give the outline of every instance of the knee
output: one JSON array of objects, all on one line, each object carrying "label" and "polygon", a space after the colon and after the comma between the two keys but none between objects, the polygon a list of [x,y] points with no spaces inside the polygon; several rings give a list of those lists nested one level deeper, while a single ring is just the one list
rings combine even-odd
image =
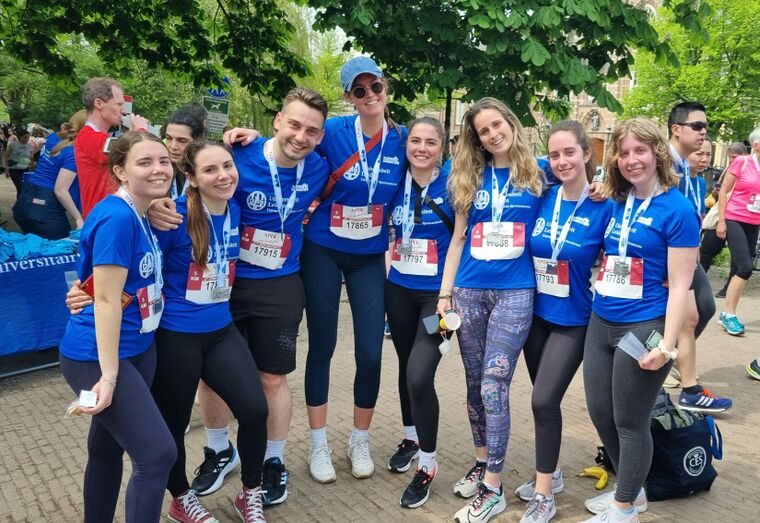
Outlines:
[{"label": "knee", "polygon": [[536,422],[548,422],[556,420],[559,417],[561,417],[559,404],[547,396],[534,393],[531,400],[532,411]]},{"label": "knee", "polygon": [[421,373],[407,373],[407,387],[411,396],[417,397],[421,397],[433,391],[434,389],[434,382],[432,378]]},{"label": "knee", "polygon": [[269,412],[268,405],[265,398],[258,398],[251,396],[245,401],[238,405],[233,413],[235,417],[241,425],[252,426],[260,426],[266,424]]},{"label": "knee", "polygon": [[156,439],[148,448],[140,461],[133,459],[133,466],[136,471],[141,471],[144,476],[158,476],[166,474],[173,467],[178,455],[177,445],[167,430],[166,437]]},{"label": "knee", "polygon": [[364,351],[357,350],[356,359],[357,369],[363,372],[374,373],[379,373],[381,368],[381,351],[369,350],[362,350]]},{"label": "knee", "polygon": [[689,310],[682,326],[682,330],[686,332],[693,332],[697,325],[699,321],[700,314],[697,308],[694,308]]},{"label": "knee", "polygon": [[735,275],[744,280],[749,280],[751,276],[753,271],[752,264],[744,261],[741,262],[737,261],[736,270]]},{"label": "knee", "polygon": [[481,400],[487,414],[492,415],[500,415],[506,408],[508,400],[508,389],[505,380],[501,379],[493,379],[485,376],[481,385]]},{"label": "knee", "polygon": [[272,392],[277,392],[284,388],[288,389],[287,375],[272,374],[264,372],[260,372],[260,377],[262,384],[263,388],[267,393]]}]

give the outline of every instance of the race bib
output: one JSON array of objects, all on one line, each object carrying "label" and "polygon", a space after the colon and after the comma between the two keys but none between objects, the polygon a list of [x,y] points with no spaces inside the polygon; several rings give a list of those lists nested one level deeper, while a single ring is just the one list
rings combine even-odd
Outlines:
[{"label": "race bib", "polygon": [[604,259],[595,284],[595,291],[604,296],[628,299],[641,299],[643,295],[643,260],[639,258],[626,257],[625,259],[615,255],[607,255]]},{"label": "race bib", "polygon": [[552,259],[533,257],[533,261],[538,292],[558,297],[568,297],[570,288],[569,279],[569,262],[566,260],[558,260],[552,264]]},{"label": "race bib", "polygon": [[147,333],[156,330],[159,325],[163,310],[163,297],[157,284],[152,284],[145,287],[138,289],[136,294],[138,301],[140,315],[142,320],[141,333]]},{"label": "race bib", "polygon": [[205,271],[200,268],[196,263],[191,263],[188,274],[185,299],[194,303],[201,304],[206,304],[219,303],[228,301],[230,297],[232,284],[234,280],[234,271],[235,265],[234,261],[229,261],[227,274],[225,276],[225,284],[221,287],[217,282],[217,263],[209,263]]},{"label": "race bib", "polygon": [[409,244],[403,245],[401,239],[396,239],[391,255],[391,265],[399,272],[406,275],[429,276],[436,276],[438,272],[438,260],[437,241],[429,239],[410,239]]},{"label": "race bib", "polygon": [[473,226],[471,234],[471,253],[474,258],[482,260],[502,260],[518,258],[523,253],[525,245],[525,224],[521,222],[500,222],[498,228],[494,228],[492,222],[480,222]]},{"label": "race bib", "polygon": [[332,233],[339,237],[354,240],[361,240],[371,238],[379,235],[382,227],[384,206],[379,204],[375,204],[368,206],[349,206],[336,203],[333,203],[331,209],[331,218],[330,229]]},{"label": "race bib", "polygon": [[285,233],[273,232],[246,226],[240,238],[240,259],[256,266],[272,270],[280,269],[284,264],[288,256],[292,246],[292,240],[290,234]]},{"label": "race bib", "polygon": [[747,210],[753,213],[760,213],[760,194],[751,194],[748,205],[746,206]]}]

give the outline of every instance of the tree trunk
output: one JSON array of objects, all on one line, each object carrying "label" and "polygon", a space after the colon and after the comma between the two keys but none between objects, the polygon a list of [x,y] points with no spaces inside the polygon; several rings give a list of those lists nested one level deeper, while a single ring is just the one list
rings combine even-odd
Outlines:
[{"label": "tree trunk", "polygon": [[446,91],[445,114],[444,119],[445,141],[444,143],[445,157],[448,158],[449,156],[449,149],[448,145],[449,141],[451,124],[451,114],[452,110],[451,106],[452,102],[452,89],[448,88]]}]

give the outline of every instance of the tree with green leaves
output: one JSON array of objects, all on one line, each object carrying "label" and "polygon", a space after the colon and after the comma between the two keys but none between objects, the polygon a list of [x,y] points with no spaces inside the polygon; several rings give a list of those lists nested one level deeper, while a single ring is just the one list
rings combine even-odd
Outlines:
[{"label": "tree with green leaves", "polygon": [[[340,27],[351,40],[348,44],[374,56],[394,79],[396,93],[408,99],[426,91],[447,101],[446,125],[448,130],[452,98],[459,96],[464,100],[474,100],[487,95],[497,97],[508,103],[526,123],[533,123],[531,109],[551,117],[567,116],[570,108],[568,101],[570,94],[585,92],[593,96],[598,105],[617,112],[623,108],[607,89],[607,84],[629,74],[633,58],[631,46],[649,50],[661,61],[677,64],[676,56],[652,25],[647,11],[635,3],[619,0],[390,0],[382,2],[366,0],[307,0],[310,6],[320,9],[316,27],[322,29]],[[691,31],[701,31],[701,18],[711,13],[709,6],[699,0],[663,0],[678,16],[679,23]]]},{"label": "tree with green leaves", "polygon": [[656,56],[645,49],[638,50],[634,69],[636,84],[624,101],[626,116],[641,115],[655,118],[664,123],[671,106],[682,101],[697,101],[706,106],[712,134],[728,139],[744,140],[760,118],[760,49],[757,42],[757,21],[760,17],[760,3],[755,0],[709,0],[714,11],[701,23],[709,30],[709,39],[696,38],[677,23],[678,15],[669,9],[662,9],[653,24],[657,31],[665,37],[678,58],[680,66],[656,62]]}]

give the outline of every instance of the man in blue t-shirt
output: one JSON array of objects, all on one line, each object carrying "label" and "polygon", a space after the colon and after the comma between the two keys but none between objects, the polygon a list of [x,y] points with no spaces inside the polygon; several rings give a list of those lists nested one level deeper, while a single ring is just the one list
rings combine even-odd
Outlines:
[{"label": "man in blue t-shirt", "polygon": [[[678,339],[679,354],[677,363],[678,371],[671,371],[671,375],[666,381],[665,386],[677,387],[679,377],[682,390],[679,401],[679,406],[684,409],[705,412],[721,412],[730,408],[733,402],[729,399],[715,397],[697,382],[696,363],[696,339],[715,313],[715,304],[710,285],[702,266],[697,263],[690,294],[689,312]],[[705,106],[696,102],[683,102],[676,105],[671,109],[668,120],[668,130],[674,171],[681,178],[679,188],[693,205],[696,213],[701,215],[701,210],[704,205],[704,195],[700,195],[700,187],[697,179],[690,176],[689,154],[700,150],[707,135],[707,120]]]},{"label": "man in blue t-shirt", "polygon": [[[300,275],[299,255],[302,247],[302,221],[311,204],[322,192],[330,173],[329,164],[313,151],[324,135],[324,124],[327,114],[327,104],[321,95],[309,89],[297,88],[289,92],[273,122],[275,134],[270,140],[261,136],[246,146],[235,145],[233,155],[239,174],[239,181],[234,198],[241,208],[240,235],[240,258],[237,264],[230,305],[233,320],[247,342],[258,368],[269,407],[267,448],[265,456],[262,489],[264,506],[282,503],[287,497],[288,472],[284,465],[284,451],[292,410],[292,399],[286,376],[296,368],[296,340],[305,305],[305,297]],[[224,476],[238,464],[236,451],[227,440],[229,410],[220,398],[204,387],[200,396],[202,415],[208,436],[208,446],[204,451],[206,458],[191,488],[201,495],[209,494],[221,486]],[[160,229],[173,228],[183,219],[174,212],[174,202],[167,198],[154,203],[149,214],[152,225]]]}]

